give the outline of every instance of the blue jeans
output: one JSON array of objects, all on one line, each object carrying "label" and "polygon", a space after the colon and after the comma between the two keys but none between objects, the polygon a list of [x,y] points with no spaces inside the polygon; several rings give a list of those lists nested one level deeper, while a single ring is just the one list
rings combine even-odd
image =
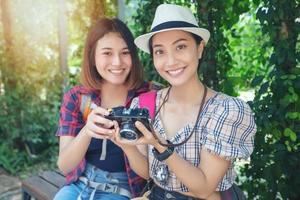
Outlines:
[{"label": "blue jeans", "polygon": [[[113,193],[97,190],[95,191],[94,195],[92,195],[94,188],[89,187],[81,181],[78,180],[74,183],[65,186],[61,188],[54,198],[54,200],[87,200],[91,199],[98,200],[128,200],[129,198],[125,196],[119,194]],[[123,188],[129,190],[128,179],[126,172],[120,172],[112,173],[101,170],[89,164],[87,164],[85,171],[83,175],[89,179],[90,181],[113,184]]]}]

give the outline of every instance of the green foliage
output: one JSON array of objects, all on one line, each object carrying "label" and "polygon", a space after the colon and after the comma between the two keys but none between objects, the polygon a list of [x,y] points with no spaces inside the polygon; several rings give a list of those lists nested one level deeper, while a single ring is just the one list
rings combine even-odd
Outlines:
[{"label": "green foliage", "polygon": [[259,22],[255,17],[255,12],[256,8],[251,5],[249,11],[241,15],[238,23],[234,24],[229,30],[225,30],[225,34],[229,41],[229,53],[232,59],[231,63],[232,67],[228,70],[226,75],[231,81],[235,91],[246,90],[252,88],[251,83],[253,78],[254,78],[253,82],[261,82],[264,77],[264,75],[268,73],[270,69],[268,66],[269,65],[268,58],[270,57],[272,49],[266,45],[267,41],[269,40],[268,35],[262,34]]},{"label": "green foliage", "polygon": [[[149,31],[151,26],[152,21],[154,16],[156,7],[160,4],[165,2],[162,0],[157,0],[155,1],[138,1],[137,3],[137,7],[136,11],[133,15],[128,24],[130,27],[134,35],[137,36],[145,33]],[[146,79],[150,80],[154,80],[159,82],[163,82],[163,81],[156,71],[153,66],[152,58],[147,54],[143,52],[140,51],[140,56],[142,64],[144,68]],[[144,15],[145,11],[147,11],[147,15]],[[140,25],[143,24],[143,26]]]},{"label": "green foliage", "polygon": [[230,51],[229,41],[227,35],[233,34],[232,32],[232,28],[239,20],[239,15],[248,11],[250,7],[250,1],[236,1],[232,0],[228,1],[214,1],[206,0],[204,1],[197,1],[197,9],[198,19],[200,26],[206,28],[210,31],[211,35],[210,40],[207,45],[204,56],[203,56],[199,70],[203,76],[203,81],[209,86],[215,89],[215,90],[224,92],[230,95],[236,96],[239,93],[234,89],[234,85],[240,81],[235,81],[232,77],[228,76],[228,72],[233,66],[232,62],[233,62]]},{"label": "green foliage", "polygon": [[[35,164],[48,161],[49,167],[55,159],[57,152],[57,139],[55,136],[55,132],[57,125],[61,88],[60,88],[62,77],[59,73],[57,48],[58,44],[54,42],[56,37],[55,32],[46,31],[53,28],[50,19],[48,27],[43,25],[43,19],[48,19],[49,15],[53,16],[53,4],[39,4],[41,10],[47,10],[38,19],[30,21],[27,17],[21,17],[9,27],[4,28],[11,28],[13,40],[8,51],[8,44],[3,41],[4,46],[1,52],[0,75],[0,135],[2,139],[0,145],[0,167],[2,167],[12,174],[16,174]],[[11,8],[11,18],[20,10],[26,9],[28,16],[33,13],[41,11],[35,7],[31,7],[26,4],[18,4],[18,6]],[[22,33],[16,37],[15,32]],[[29,31],[28,27],[32,28]]]},{"label": "green foliage", "polygon": [[[4,94],[0,96],[0,103],[1,107],[0,114],[0,132],[1,138],[5,138],[5,142],[1,142],[0,146],[1,164],[6,170],[14,174],[23,170],[25,166],[29,166],[45,160],[41,158],[51,158],[56,157],[53,150],[57,150],[57,140],[54,136],[58,118],[58,110],[60,98],[60,80],[55,76],[51,78],[50,72],[45,74],[45,71],[31,68],[32,71],[37,77],[33,76],[29,79],[23,75],[27,73],[13,73],[12,69],[6,68],[6,70],[2,70],[4,76],[5,75],[10,74],[6,80],[4,79],[3,83],[5,86]],[[22,63],[15,63],[17,67]],[[31,157],[34,155],[39,155],[35,158]],[[12,84],[14,88],[10,88]],[[47,74],[48,76],[44,77]]]},{"label": "green foliage", "polygon": [[1,143],[0,146],[0,159],[1,167],[2,167],[8,171],[9,173],[14,174],[21,171],[28,165],[25,164],[30,162],[27,155],[26,156],[26,152],[22,151],[17,150],[19,149],[11,148],[11,143]]},{"label": "green foliage", "polygon": [[255,140],[255,150],[251,158],[251,163],[245,167],[245,173],[247,177],[251,177],[251,181],[244,184],[251,199],[257,198],[262,199],[300,199],[300,192],[297,187],[300,183],[300,122],[299,118],[300,114],[300,76],[299,55],[300,51],[299,46],[299,38],[300,28],[299,23],[295,19],[299,17],[300,3],[294,0],[290,1],[275,0],[271,1],[264,0],[257,11],[257,15],[262,27],[263,33],[268,35],[270,39],[263,44],[272,48],[272,54],[269,61],[271,66],[268,74],[257,76],[252,82],[252,86],[257,88],[256,93],[256,97],[252,103],[252,107],[255,111],[258,130]]}]

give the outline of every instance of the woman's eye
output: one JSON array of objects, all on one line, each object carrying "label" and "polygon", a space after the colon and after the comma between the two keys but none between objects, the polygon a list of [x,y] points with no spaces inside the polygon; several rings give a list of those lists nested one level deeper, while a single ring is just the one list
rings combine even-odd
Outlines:
[{"label": "woman's eye", "polygon": [[125,55],[130,55],[130,51],[123,51],[122,54]]},{"label": "woman's eye", "polygon": [[112,55],[112,53],[110,52],[104,52],[101,54],[109,56],[110,55]]},{"label": "woman's eye", "polygon": [[183,44],[179,45],[176,47],[177,50],[181,50],[186,48],[187,46]]},{"label": "woman's eye", "polygon": [[163,51],[159,49],[157,50],[155,50],[154,53],[155,55],[159,55],[163,54]]}]

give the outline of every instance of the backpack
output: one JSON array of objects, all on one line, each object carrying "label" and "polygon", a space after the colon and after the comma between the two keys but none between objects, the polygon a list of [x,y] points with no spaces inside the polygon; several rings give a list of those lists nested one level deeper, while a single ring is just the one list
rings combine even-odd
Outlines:
[{"label": "backpack", "polygon": [[156,91],[150,91],[145,93],[144,93],[139,96],[138,95],[139,101],[139,107],[142,108],[147,108],[149,112],[150,118],[153,120],[155,116],[155,111],[156,95]]}]

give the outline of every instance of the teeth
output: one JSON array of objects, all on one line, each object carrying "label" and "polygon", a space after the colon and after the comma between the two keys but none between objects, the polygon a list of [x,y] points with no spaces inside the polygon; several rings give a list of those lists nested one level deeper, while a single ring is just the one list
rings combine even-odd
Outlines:
[{"label": "teeth", "polygon": [[184,69],[185,68],[181,68],[179,69],[166,71],[171,75],[177,75],[181,73]]},{"label": "teeth", "polygon": [[125,70],[121,69],[110,69],[109,71],[114,74],[120,74]]}]

